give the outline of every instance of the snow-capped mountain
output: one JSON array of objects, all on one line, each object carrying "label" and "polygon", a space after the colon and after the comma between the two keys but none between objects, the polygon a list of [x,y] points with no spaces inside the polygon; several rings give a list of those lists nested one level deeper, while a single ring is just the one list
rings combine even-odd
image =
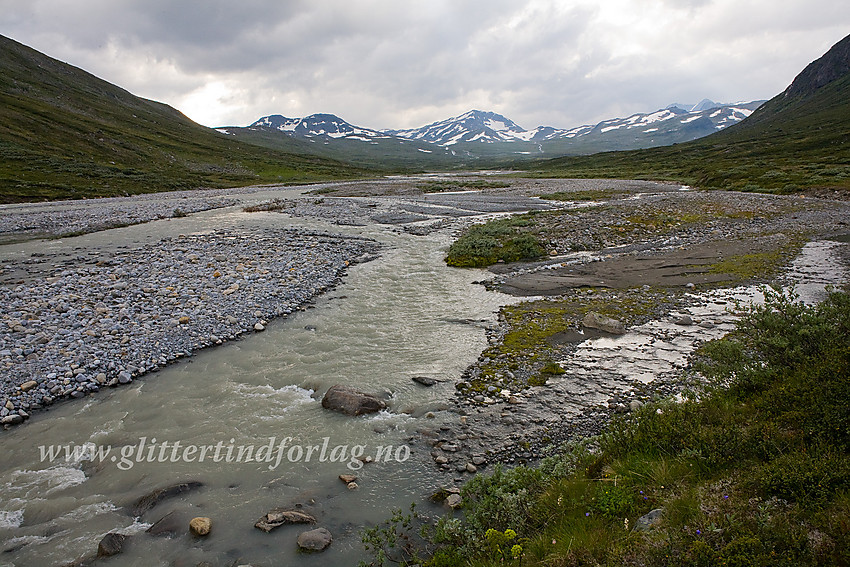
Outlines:
[{"label": "snow-capped mountain", "polygon": [[424,141],[443,146],[448,146],[464,142],[479,142],[486,143],[524,141],[528,141],[532,135],[509,119],[497,113],[472,110],[462,115],[426,125],[420,128],[403,130],[387,130],[385,133],[409,139]]},{"label": "snow-capped mountain", "polygon": [[764,100],[751,103],[724,106],[696,105],[709,107],[700,110],[686,111],[675,106],[647,114],[640,113],[624,118],[620,118],[603,121],[592,127],[586,132],[577,135],[596,133],[604,134],[619,129],[632,130],[644,134],[649,134],[663,130],[679,129],[681,126],[699,121],[709,121],[715,130],[719,130],[738,122],[750,115]]},{"label": "snow-capped mountain", "polygon": [[281,115],[272,115],[264,117],[251,124],[248,128],[269,128],[300,137],[320,137],[324,136],[336,139],[341,138],[369,141],[378,138],[389,138],[386,134],[373,130],[354,126],[334,114],[313,114],[304,118],[288,118]]},{"label": "snow-capped mountain", "polygon": [[585,125],[565,130],[547,126],[540,126],[532,130],[525,130],[512,121],[499,114],[474,110],[457,117],[434,123],[415,129],[389,131],[385,133],[409,139],[427,141],[438,145],[449,146],[465,142],[495,143],[500,142],[540,142],[572,139],[593,134],[602,135],[618,130],[631,131],[637,135],[682,129],[684,125],[701,121],[699,125],[706,129],[720,130],[749,116],[763,101],[734,105],[721,105],[705,99],[690,110],[683,109],[676,105],[651,113],[638,113],[625,118],[607,120],[594,125]]},{"label": "snow-capped mountain", "polygon": [[719,130],[738,122],[750,115],[763,101],[731,105],[720,105],[707,99],[684,110],[678,103],[651,113],[638,113],[625,118],[617,118],[601,122],[595,125],[584,125],[569,129],[559,129],[549,126],[540,126],[532,130],[525,130],[509,119],[499,114],[474,110],[459,116],[414,129],[384,131],[388,134],[413,140],[427,141],[442,146],[450,146],[461,143],[476,142],[492,144],[502,142],[544,142],[556,140],[568,140],[590,135],[601,136],[618,131],[629,131],[637,136],[654,134],[660,132],[668,133],[684,129],[685,125],[692,124],[688,129],[693,130],[698,126],[707,134],[712,131]]},{"label": "snow-capped mountain", "polygon": [[380,131],[353,125],[333,114],[315,114],[302,118],[290,118],[280,115],[265,116],[244,129],[229,127],[221,131],[261,145],[284,148],[290,151],[305,151],[351,163],[384,167],[389,163],[398,163],[406,167],[447,166],[483,159],[507,161],[545,155],[576,155],[607,151],[636,149],[685,142],[705,136],[737,123],[751,114],[764,101],[720,106],[707,99],[686,109],[677,104],[651,113],[640,113],[567,129],[543,126],[527,131],[501,114],[476,110],[414,129]]}]

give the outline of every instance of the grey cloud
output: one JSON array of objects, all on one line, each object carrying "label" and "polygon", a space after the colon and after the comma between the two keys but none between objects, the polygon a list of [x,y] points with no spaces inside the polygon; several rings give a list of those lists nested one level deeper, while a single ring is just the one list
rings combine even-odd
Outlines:
[{"label": "grey cloud", "polygon": [[[840,2],[829,0],[760,0],[744,3],[727,0],[619,0],[604,4],[588,0],[410,0],[239,0],[78,0],[72,3],[60,0],[0,0],[0,31],[47,53],[71,62],[143,96],[165,101],[188,113],[199,112],[210,125],[247,123],[266,113],[334,112],[353,122],[372,127],[413,127],[476,107],[500,111],[527,128],[543,124],[567,127],[637,111],[648,111],[677,100],[765,98],[781,90],[804,65],[846,34],[850,16]],[[619,6],[612,23],[604,20],[611,6]],[[660,16],[657,22],[646,16],[645,11]],[[180,108],[191,103],[205,108]]]}]

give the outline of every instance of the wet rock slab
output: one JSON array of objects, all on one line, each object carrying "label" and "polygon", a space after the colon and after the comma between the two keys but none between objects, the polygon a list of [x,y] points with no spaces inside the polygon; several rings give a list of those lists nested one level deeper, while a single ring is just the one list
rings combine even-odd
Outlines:
[{"label": "wet rock slab", "polygon": [[204,486],[202,482],[192,481],[191,482],[181,483],[154,490],[137,500],[130,508],[131,515],[138,517],[143,515],[163,501],[179,495],[197,490]]}]

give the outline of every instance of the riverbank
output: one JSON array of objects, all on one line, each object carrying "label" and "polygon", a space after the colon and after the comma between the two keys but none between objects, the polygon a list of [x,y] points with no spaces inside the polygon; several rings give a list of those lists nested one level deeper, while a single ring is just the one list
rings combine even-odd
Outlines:
[{"label": "riverbank", "polygon": [[[481,284],[529,300],[502,308],[499,328],[488,332],[489,345],[477,362],[466,370],[457,385],[455,409],[462,419],[425,442],[437,467],[461,482],[457,474],[493,463],[513,464],[534,462],[564,443],[598,434],[613,416],[633,412],[653,400],[670,398],[696,386],[681,377],[689,356],[701,343],[721,337],[734,327],[738,305],[760,300],[759,284],[798,286],[810,301],[826,285],[842,286],[850,272],[850,246],[846,244],[850,221],[850,209],[845,202],[793,197],[682,190],[638,195],[621,189],[589,192],[583,189],[550,196],[570,205],[567,209],[522,215],[521,234],[540,236],[551,256],[542,261],[491,265],[492,275]],[[586,322],[591,313],[612,319],[619,328],[599,331]]]},{"label": "riverbank", "polygon": [[438,521],[418,515],[398,515],[381,529],[368,531],[371,548],[402,564],[495,566],[513,562],[524,565],[679,566],[732,565],[846,565],[848,560],[848,502],[845,494],[850,481],[846,403],[850,394],[848,349],[850,302],[847,290],[827,293],[817,305],[806,305],[784,292],[768,292],[764,305],[746,307],[732,334],[701,346],[691,373],[699,376],[700,385],[679,399],[655,401],[615,421],[591,442],[576,441],[536,466],[496,470],[492,475],[478,475],[454,495],[455,505],[463,508],[463,519],[445,514]]}]

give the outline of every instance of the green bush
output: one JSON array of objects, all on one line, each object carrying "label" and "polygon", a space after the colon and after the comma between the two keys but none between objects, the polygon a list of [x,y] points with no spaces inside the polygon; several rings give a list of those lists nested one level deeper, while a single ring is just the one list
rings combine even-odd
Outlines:
[{"label": "green bush", "polygon": [[462,494],[465,504],[465,520],[473,531],[482,535],[489,529],[504,530],[509,528],[522,531],[534,520],[532,512],[536,498],[543,490],[545,486],[544,477],[540,470],[523,466],[507,470],[498,465],[491,476],[477,475],[463,487]]},{"label": "green bush", "polygon": [[828,454],[821,456],[810,455],[806,452],[795,451],[781,456],[764,465],[758,472],[756,478],[756,487],[764,494],[800,503],[803,507],[816,507],[821,505],[839,492],[850,489],[850,459],[845,455]]},{"label": "green bush", "polygon": [[532,223],[526,216],[492,220],[483,224],[470,226],[450,247],[447,253],[446,262],[451,267],[485,267],[501,261],[512,262],[537,259],[546,253],[544,248],[534,236],[522,233],[520,229],[532,226]]}]

